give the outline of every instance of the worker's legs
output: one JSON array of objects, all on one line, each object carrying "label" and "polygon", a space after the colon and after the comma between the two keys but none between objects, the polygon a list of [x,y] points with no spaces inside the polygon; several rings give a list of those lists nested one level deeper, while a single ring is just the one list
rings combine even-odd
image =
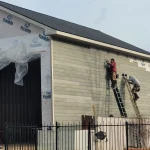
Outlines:
[{"label": "worker's legs", "polygon": [[140,98],[139,97],[137,93],[138,92],[140,91],[140,86],[135,85],[136,89],[135,94],[135,98],[136,100]]},{"label": "worker's legs", "polygon": [[111,77],[112,87],[115,87],[117,84],[116,76],[116,72],[112,72]]},{"label": "worker's legs", "polygon": [[134,96],[134,98],[135,102],[138,98],[139,100],[139,97],[137,93],[138,92],[140,91],[140,87],[136,85],[134,85],[132,89],[132,92]]},{"label": "worker's legs", "polygon": [[134,97],[133,98],[135,101],[135,92],[136,90],[134,85],[131,91]]},{"label": "worker's legs", "polygon": [[136,92],[139,92],[140,90],[140,86],[136,86]]},{"label": "worker's legs", "polygon": [[135,102],[138,98],[139,100],[139,97],[137,93],[135,91],[134,96],[134,97]]}]

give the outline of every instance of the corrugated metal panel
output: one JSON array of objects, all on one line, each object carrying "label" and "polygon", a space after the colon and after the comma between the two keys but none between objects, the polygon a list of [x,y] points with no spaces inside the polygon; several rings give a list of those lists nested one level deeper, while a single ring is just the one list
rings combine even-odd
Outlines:
[{"label": "corrugated metal panel", "polygon": [[24,78],[24,86],[18,86],[14,83],[15,69],[15,65],[11,64],[5,68],[0,71],[0,129],[1,133],[0,136],[3,137],[4,129],[5,131],[5,124],[6,122],[10,123],[14,123],[16,122],[20,124],[25,123],[35,124],[40,125],[41,123],[41,81],[40,64],[40,60],[36,60],[29,63],[29,68],[28,73]]}]

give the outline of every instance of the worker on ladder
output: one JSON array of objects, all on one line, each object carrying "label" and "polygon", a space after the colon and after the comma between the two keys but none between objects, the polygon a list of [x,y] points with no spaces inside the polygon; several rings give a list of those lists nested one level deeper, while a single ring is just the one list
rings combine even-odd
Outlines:
[{"label": "worker on ladder", "polygon": [[137,93],[138,92],[140,91],[140,83],[136,77],[130,76],[129,75],[128,83],[133,85],[132,92],[134,96],[134,100],[137,101],[138,98],[139,100],[139,97]]},{"label": "worker on ladder", "polygon": [[108,65],[110,69],[110,78],[112,83],[111,87],[112,86],[113,89],[117,84],[116,76],[117,74],[117,69],[115,60],[112,58],[110,62],[107,60],[106,61],[106,62]]}]

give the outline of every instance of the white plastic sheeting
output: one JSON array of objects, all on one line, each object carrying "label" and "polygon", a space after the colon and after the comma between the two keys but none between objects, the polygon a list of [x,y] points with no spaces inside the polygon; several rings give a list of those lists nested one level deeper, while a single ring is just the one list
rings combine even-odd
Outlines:
[{"label": "white plastic sheeting", "polygon": [[148,62],[143,62],[142,60],[138,60],[131,58],[129,61],[132,63],[137,63],[138,68],[139,67],[147,69],[145,70],[149,72],[150,72],[150,63]]},{"label": "white plastic sheeting", "polygon": [[27,74],[28,70],[28,62],[29,62],[40,57],[42,53],[48,53],[46,52],[50,51],[50,42],[48,41],[46,41],[40,38],[38,34],[33,35],[21,36],[16,37],[0,39],[0,70],[4,68],[10,64],[11,63],[15,63],[16,70],[14,82],[15,84],[23,86],[23,77]]}]

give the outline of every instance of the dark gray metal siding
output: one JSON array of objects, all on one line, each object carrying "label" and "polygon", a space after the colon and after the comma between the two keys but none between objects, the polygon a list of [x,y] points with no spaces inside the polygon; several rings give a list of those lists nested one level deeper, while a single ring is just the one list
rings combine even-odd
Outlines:
[{"label": "dark gray metal siding", "polygon": [[30,123],[40,125],[41,123],[41,81],[40,64],[40,60],[36,60],[29,63],[29,68],[28,73],[24,78],[24,86],[18,86],[14,83],[15,69],[15,65],[11,64],[5,68],[0,71],[0,131],[0,135],[2,139],[5,128],[5,124],[6,122],[11,123],[28,124]]}]

